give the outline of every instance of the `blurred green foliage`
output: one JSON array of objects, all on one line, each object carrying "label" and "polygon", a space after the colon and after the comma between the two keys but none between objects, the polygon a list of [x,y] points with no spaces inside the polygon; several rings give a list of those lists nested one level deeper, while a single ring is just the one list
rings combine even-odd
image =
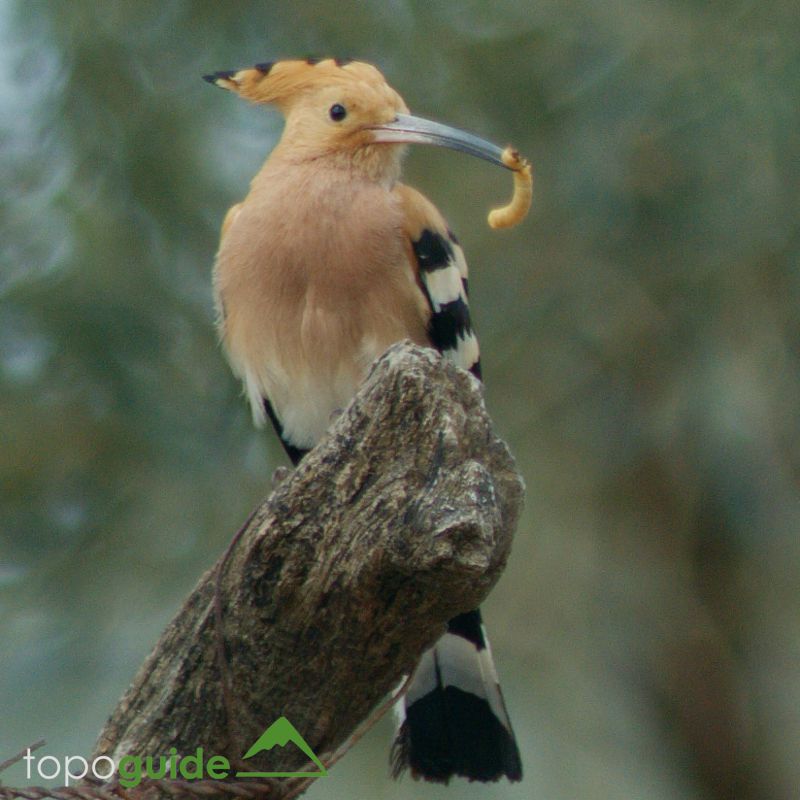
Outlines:
[{"label": "blurred green foliage", "polygon": [[491,411],[528,481],[527,510],[506,575],[486,607],[496,655],[524,754],[527,776],[522,786],[426,788],[387,781],[388,725],[369,738],[311,797],[771,798],[795,796],[800,782],[800,584],[799,503],[800,295],[800,15],[795,2],[653,0],[601,3],[386,0],[325,2],[0,1],[0,710],[0,760],[43,735],[52,754],[86,753],[111,707],[180,601],[269,486],[269,475],[283,458],[271,435],[255,431],[215,341],[209,279],[220,223],[280,134],[280,118],[208,87],[200,75],[283,56],[348,55],[376,62],[415,112],[518,146],[536,165],[533,217],[512,233],[490,232],[484,214],[510,191],[507,175],[454,154],[420,148],[407,159],[407,178],[441,207],[467,250]]}]

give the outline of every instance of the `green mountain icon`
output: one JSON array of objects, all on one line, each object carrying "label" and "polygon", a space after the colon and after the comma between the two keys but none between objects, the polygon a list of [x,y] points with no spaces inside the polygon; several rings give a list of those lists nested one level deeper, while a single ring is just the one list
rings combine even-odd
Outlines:
[{"label": "green mountain icon", "polygon": [[245,754],[242,760],[247,760],[264,751],[271,750],[276,746],[284,747],[290,742],[296,745],[320,770],[313,772],[237,772],[237,777],[327,777],[327,770],[301,735],[289,720],[283,715],[271,724],[251,746]]}]

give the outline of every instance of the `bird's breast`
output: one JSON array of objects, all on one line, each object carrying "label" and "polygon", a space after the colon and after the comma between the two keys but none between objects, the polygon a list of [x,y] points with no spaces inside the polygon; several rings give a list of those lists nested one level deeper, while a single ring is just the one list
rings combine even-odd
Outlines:
[{"label": "bird's breast", "polygon": [[299,448],[312,447],[329,425],[332,413],[345,407],[365,376],[368,366],[391,344],[407,337],[420,344],[427,343],[427,306],[407,256],[400,208],[390,192],[379,185],[322,173],[297,173],[291,181],[284,175],[260,175],[223,237],[215,269],[215,286],[221,310],[221,335],[229,359],[245,385],[257,423],[264,421],[263,399],[268,397],[282,425],[284,437]]}]

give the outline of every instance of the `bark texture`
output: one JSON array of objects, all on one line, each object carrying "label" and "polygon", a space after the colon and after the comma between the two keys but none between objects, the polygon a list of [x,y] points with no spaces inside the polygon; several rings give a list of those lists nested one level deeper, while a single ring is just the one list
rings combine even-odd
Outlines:
[{"label": "bark texture", "polygon": [[[286,715],[319,756],[338,747],[442,632],[447,618],[478,605],[496,582],[506,562],[522,501],[523,485],[505,445],[494,434],[483,403],[480,383],[433,352],[404,343],[394,346],[376,363],[362,389],[322,441],[256,511],[228,557],[203,576],[165,632],[108,721],[96,745],[95,755],[159,755],[174,747],[183,755],[203,746],[205,753],[227,755],[234,764],[272,721]],[[285,770],[302,768],[307,759],[296,749],[286,746],[250,759],[250,769]],[[236,712],[229,720],[223,696],[215,612],[215,587],[218,568],[226,679],[231,687],[229,704]]]}]

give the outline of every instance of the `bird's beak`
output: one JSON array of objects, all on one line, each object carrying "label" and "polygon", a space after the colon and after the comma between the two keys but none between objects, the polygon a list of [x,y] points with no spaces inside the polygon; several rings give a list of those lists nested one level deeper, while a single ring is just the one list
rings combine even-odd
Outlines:
[{"label": "bird's beak", "polygon": [[402,144],[427,144],[450,148],[488,161],[496,165],[511,169],[502,159],[503,149],[477,136],[449,126],[411,115],[397,114],[394,121],[371,127],[375,142]]}]

